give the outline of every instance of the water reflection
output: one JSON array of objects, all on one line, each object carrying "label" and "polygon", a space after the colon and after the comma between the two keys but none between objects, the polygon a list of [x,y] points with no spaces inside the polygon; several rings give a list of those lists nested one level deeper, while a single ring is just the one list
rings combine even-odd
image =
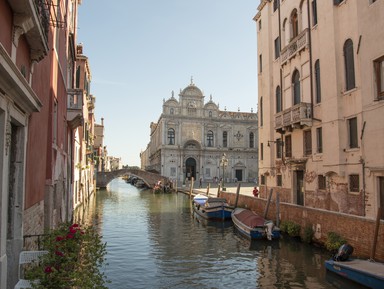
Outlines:
[{"label": "water reflection", "polygon": [[94,205],[79,213],[79,218],[97,225],[107,244],[109,266],[104,270],[112,282],[109,288],[258,288],[322,288],[338,288],[326,280],[324,262],[328,255],[320,250],[293,240],[267,241],[250,242],[237,234],[231,222],[219,223],[205,222],[196,218],[193,214],[188,197],[182,194],[154,194],[150,191],[140,190],[119,179],[113,181],[107,190],[99,191],[95,199],[90,202]]}]

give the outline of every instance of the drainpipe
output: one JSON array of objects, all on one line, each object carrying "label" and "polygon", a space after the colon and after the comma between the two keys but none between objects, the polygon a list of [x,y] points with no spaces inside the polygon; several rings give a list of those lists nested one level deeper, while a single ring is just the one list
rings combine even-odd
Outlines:
[{"label": "drainpipe", "polygon": [[314,119],[314,114],[313,87],[313,62],[312,55],[311,36],[311,31],[310,12],[310,4],[309,0],[307,0],[307,6],[308,24],[308,33],[309,49],[309,53],[310,71],[310,84],[311,102],[311,118]]}]

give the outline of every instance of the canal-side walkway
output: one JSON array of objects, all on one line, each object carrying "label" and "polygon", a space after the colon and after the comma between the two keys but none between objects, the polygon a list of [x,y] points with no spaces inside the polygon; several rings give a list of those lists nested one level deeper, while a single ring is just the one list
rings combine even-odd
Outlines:
[{"label": "canal-side walkway", "polygon": [[[224,184],[225,190],[226,192],[231,193],[236,193],[237,191],[238,184],[240,184],[240,195],[253,196],[253,190],[255,186],[255,184],[254,183],[246,182],[232,182],[230,183],[226,183]],[[206,194],[208,189],[208,183],[202,183],[201,189],[199,186],[199,182],[195,180],[193,188],[193,194],[197,194],[199,193]],[[216,183],[209,183],[209,196],[217,196],[218,190],[218,184]],[[179,192],[188,193],[190,192],[190,184],[187,184],[187,185],[176,188]]]}]

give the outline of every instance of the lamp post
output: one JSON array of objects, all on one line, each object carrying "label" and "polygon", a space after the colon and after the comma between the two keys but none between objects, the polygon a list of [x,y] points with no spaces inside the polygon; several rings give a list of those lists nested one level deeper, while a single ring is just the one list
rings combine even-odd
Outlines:
[{"label": "lamp post", "polygon": [[223,173],[222,174],[222,187],[223,191],[225,190],[224,185],[224,170],[228,163],[228,160],[225,153],[223,153],[220,163],[222,166]]}]

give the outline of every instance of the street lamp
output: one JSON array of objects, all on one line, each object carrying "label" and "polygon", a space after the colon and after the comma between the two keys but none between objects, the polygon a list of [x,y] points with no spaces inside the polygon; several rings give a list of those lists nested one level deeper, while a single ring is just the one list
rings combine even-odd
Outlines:
[{"label": "street lamp", "polygon": [[224,170],[228,163],[228,160],[225,153],[223,153],[220,163],[220,166],[221,164],[223,170],[222,177],[222,189],[225,190],[224,185]]}]

